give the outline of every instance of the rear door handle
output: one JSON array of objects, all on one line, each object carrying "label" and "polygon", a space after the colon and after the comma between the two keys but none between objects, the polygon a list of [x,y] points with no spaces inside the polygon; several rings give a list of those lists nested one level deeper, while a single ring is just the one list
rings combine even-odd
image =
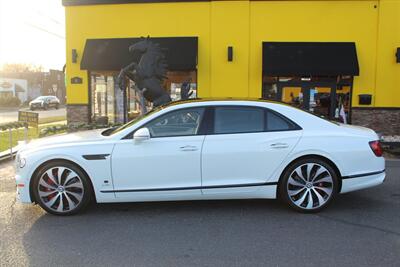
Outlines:
[{"label": "rear door handle", "polygon": [[199,149],[195,146],[188,145],[180,147],[180,150],[183,151],[196,151]]},{"label": "rear door handle", "polygon": [[286,143],[274,143],[270,145],[271,148],[276,149],[282,149],[287,148],[290,146]]}]

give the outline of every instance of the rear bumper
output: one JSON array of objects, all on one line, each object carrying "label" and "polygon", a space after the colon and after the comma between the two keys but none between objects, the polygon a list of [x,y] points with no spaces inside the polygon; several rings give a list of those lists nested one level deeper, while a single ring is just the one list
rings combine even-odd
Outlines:
[{"label": "rear bumper", "polygon": [[384,170],[368,174],[355,175],[342,178],[342,186],[340,194],[341,193],[345,193],[363,189],[373,187],[382,184],[385,179],[386,173]]}]

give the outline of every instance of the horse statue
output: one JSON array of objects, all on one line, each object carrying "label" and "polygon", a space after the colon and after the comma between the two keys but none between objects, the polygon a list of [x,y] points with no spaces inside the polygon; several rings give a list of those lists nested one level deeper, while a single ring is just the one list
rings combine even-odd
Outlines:
[{"label": "horse statue", "polygon": [[[155,107],[162,105],[171,101],[170,96],[162,86],[162,81],[166,78],[167,66],[165,58],[159,45],[152,42],[149,37],[145,38],[142,37],[141,40],[129,47],[129,52],[132,53],[139,54],[140,56],[139,62],[133,62],[121,70],[119,75],[117,81],[121,90],[125,90],[124,81],[126,76],[136,84],[136,88],[147,101],[152,102]],[[141,101],[141,106],[144,105],[144,101]]]}]

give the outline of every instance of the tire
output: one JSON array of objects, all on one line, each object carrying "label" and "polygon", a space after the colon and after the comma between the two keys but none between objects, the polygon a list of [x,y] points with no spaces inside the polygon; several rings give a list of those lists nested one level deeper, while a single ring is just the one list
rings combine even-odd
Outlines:
[{"label": "tire", "polygon": [[43,107],[44,110],[48,110],[48,104],[44,104]]},{"label": "tire", "polygon": [[55,107],[56,110],[60,109],[59,108],[59,104],[56,104]]},{"label": "tire", "polygon": [[63,216],[76,214],[82,210],[90,203],[93,196],[93,190],[89,179],[85,173],[78,167],[74,164],[64,161],[53,161],[43,166],[37,171],[32,183],[31,188],[34,198],[41,207],[50,214]]},{"label": "tire", "polygon": [[318,212],[326,208],[333,200],[336,196],[338,191],[338,176],[330,164],[318,158],[305,158],[295,162],[288,167],[284,173],[279,183],[279,196],[289,207],[297,211],[305,213],[313,213]]}]

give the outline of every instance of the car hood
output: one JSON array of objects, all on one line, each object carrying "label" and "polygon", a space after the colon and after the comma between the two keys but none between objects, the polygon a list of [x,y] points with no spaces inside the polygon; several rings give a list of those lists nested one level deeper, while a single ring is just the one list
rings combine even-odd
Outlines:
[{"label": "car hood", "polygon": [[370,129],[365,127],[352,125],[339,123],[339,126],[344,130],[347,132],[358,135],[372,138],[377,140],[378,138],[378,136],[374,130]]},{"label": "car hood", "polygon": [[61,146],[77,144],[85,142],[92,142],[101,141],[107,138],[100,133],[104,131],[104,129],[97,129],[95,130],[85,131],[68,134],[62,134],[49,137],[42,138],[34,140],[21,147],[20,151],[23,151],[31,149],[47,147],[54,146]]}]

